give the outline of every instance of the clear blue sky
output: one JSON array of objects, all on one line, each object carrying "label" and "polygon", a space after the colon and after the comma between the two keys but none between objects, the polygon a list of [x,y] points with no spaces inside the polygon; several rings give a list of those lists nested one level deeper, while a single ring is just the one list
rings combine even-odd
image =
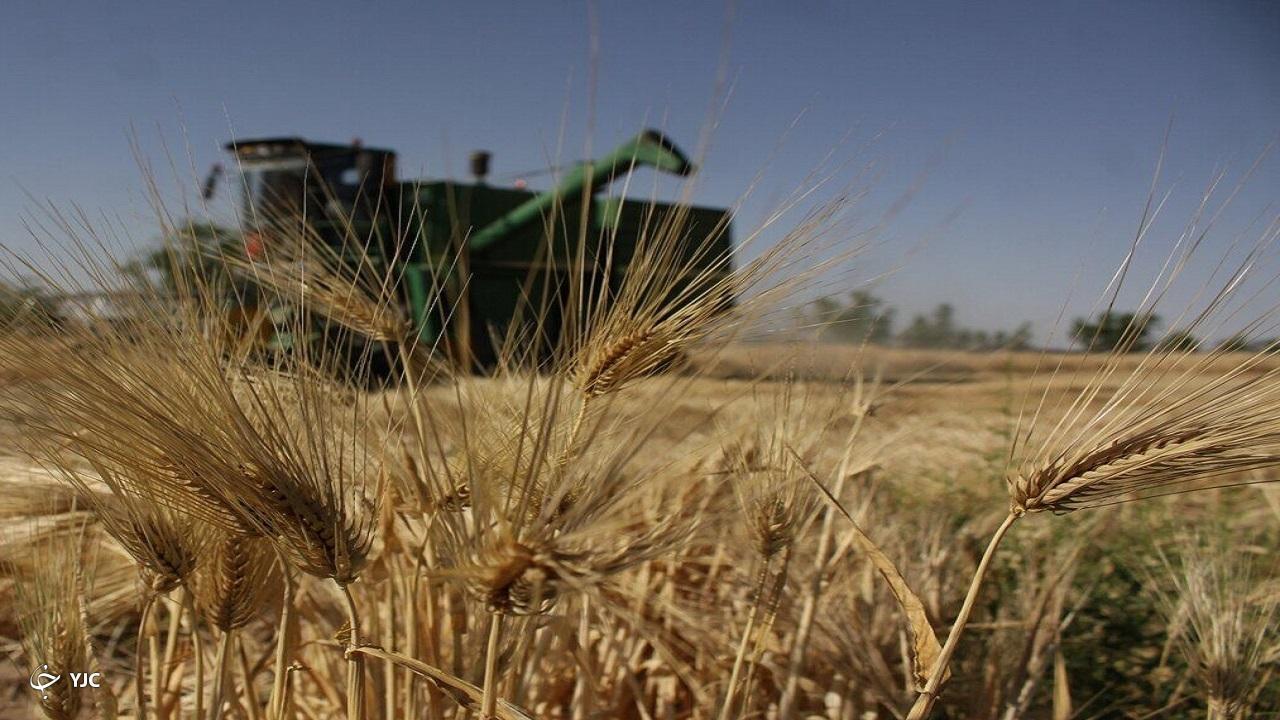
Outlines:
[{"label": "clear blue sky", "polygon": [[[859,157],[879,164],[867,222],[920,176],[925,183],[865,261],[863,275],[904,264],[879,290],[907,313],[951,300],[966,323],[994,328],[1028,318],[1047,329],[1073,286],[1089,297],[1121,256],[1140,212],[1165,127],[1174,118],[1167,178],[1176,185],[1168,217],[1183,219],[1212,171],[1223,164],[1242,171],[1280,131],[1280,2],[887,2],[741,2],[731,26],[729,65],[734,87],[707,160],[699,202],[728,205],[788,135],[737,225],[741,234],[851,132],[839,158],[875,139]],[[162,162],[164,139],[184,158],[183,131],[200,173],[220,156],[219,144],[235,135],[296,134],[330,142],[358,138],[399,151],[403,175],[461,176],[469,149],[491,149],[496,177],[552,163],[563,116],[568,116],[565,161],[582,155],[589,112],[590,9],[582,2],[456,3],[390,2],[8,2],[0,40],[0,242],[29,248],[19,216],[32,196],[120,216],[140,240],[149,234],[142,184],[128,141],[134,127],[147,155]],[[685,145],[695,145],[712,97],[727,17],[723,3],[677,2],[598,3],[594,149],[602,152],[646,124],[662,126]],[[1236,202],[1245,219],[1280,198],[1279,157],[1268,162]]]}]

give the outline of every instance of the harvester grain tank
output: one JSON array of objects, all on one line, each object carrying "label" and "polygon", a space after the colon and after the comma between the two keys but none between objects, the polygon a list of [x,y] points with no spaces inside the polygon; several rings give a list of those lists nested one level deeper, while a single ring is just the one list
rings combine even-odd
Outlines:
[{"label": "harvester grain tank", "polygon": [[603,157],[571,167],[556,186],[544,192],[488,185],[489,153],[479,152],[470,158],[474,181],[396,179],[396,153],[355,143],[347,145],[316,143],[293,137],[236,140],[228,144],[244,177],[243,217],[258,220],[244,229],[248,253],[271,245],[266,215],[307,207],[307,222],[327,241],[339,244],[363,237],[373,258],[402,280],[398,291],[423,343],[447,345],[463,363],[485,365],[495,361],[496,340],[512,330],[513,323],[534,323],[529,298],[542,298],[541,342],[551,348],[558,340],[546,332],[560,327],[556,313],[567,299],[558,295],[572,285],[567,273],[581,273],[586,287],[618,287],[645,235],[663,228],[680,234],[688,258],[703,266],[729,256],[732,247],[728,210],[622,198],[605,193],[614,181],[641,166],[684,177],[694,170],[686,156],[662,133],[647,129]]}]

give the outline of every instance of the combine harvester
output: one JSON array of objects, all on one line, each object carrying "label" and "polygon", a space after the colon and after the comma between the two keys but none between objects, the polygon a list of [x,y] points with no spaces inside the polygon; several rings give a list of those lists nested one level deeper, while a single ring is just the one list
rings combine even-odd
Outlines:
[{"label": "combine harvester", "polygon": [[[421,343],[446,348],[463,367],[486,367],[497,361],[499,339],[514,331],[539,338],[541,357],[555,347],[569,287],[616,290],[646,235],[676,233],[691,271],[711,269],[714,277],[727,271],[732,246],[728,210],[629,199],[605,194],[612,183],[640,166],[686,177],[695,169],[683,153],[663,134],[648,129],[600,159],[573,166],[554,189],[538,193],[518,187],[504,188],[487,185],[489,153],[479,151],[470,157],[474,182],[397,179],[394,151],[361,146],[314,143],[294,137],[235,140],[227,145],[243,177],[242,209],[244,245],[250,256],[270,257],[271,227],[288,227],[286,214],[305,207],[307,223],[319,238],[349,250],[350,238],[362,238],[372,265],[401,279],[396,291]],[[292,339],[272,338],[275,345],[288,344]]]}]

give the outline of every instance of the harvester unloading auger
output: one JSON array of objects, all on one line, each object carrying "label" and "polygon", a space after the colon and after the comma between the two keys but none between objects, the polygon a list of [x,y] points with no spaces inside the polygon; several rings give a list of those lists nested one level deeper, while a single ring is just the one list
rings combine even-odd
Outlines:
[{"label": "harvester unloading auger", "polygon": [[[367,238],[369,255],[402,281],[396,289],[420,342],[433,346],[443,337],[461,364],[483,366],[496,361],[496,338],[504,336],[513,323],[532,323],[528,298],[552,297],[571,286],[564,273],[580,271],[585,288],[618,288],[645,233],[679,232],[694,271],[729,256],[732,247],[727,210],[622,198],[603,194],[613,181],[641,166],[685,177],[695,169],[687,158],[663,133],[647,129],[603,157],[573,166],[555,188],[537,194],[521,187],[505,188],[487,185],[489,153],[472,154],[473,182],[396,179],[395,152],[362,146],[314,143],[295,137],[235,140],[227,145],[243,175],[242,217],[254,221],[245,231],[247,251],[270,250],[270,214],[308,206],[307,223],[319,237],[336,244],[349,243],[351,237]],[[541,344],[554,348],[563,302],[544,302],[537,335]],[[585,252],[586,264],[574,262],[580,238],[593,239],[607,235],[609,262]]]}]

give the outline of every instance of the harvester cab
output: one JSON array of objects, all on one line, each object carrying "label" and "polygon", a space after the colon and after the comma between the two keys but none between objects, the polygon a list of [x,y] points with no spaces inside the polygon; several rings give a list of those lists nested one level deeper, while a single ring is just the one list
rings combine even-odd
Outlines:
[{"label": "harvester cab", "polygon": [[[368,256],[401,281],[397,289],[420,342],[445,347],[465,366],[486,366],[497,360],[497,339],[510,334],[513,323],[533,323],[529,298],[553,298],[546,308],[553,313],[565,298],[558,297],[575,279],[595,288],[617,288],[646,233],[677,232],[703,278],[727,271],[731,246],[728,210],[613,197],[604,191],[617,179],[642,165],[684,177],[695,169],[686,156],[662,133],[648,129],[601,158],[568,168],[556,186],[543,192],[487,184],[489,153],[476,153],[472,158],[473,182],[421,180],[397,181],[395,152],[361,146],[313,143],[294,137],[239,140],[229,143],[243,178],[242,210],[246,253],[253,257],[271,244],[270,227],[301,216],[319,237],[348,248],[353,237],[367,246]],[[588,252],[586,267],[575,261],[576,238],[592,240],[608,236],[608,263]],[[543,317],[533,336],[548,347],[555,347],[558,318]]]},{"label": "harvester cab", "polygon": [[313,143],[297,137],[276,137],[233,141],[225,146],[235,157],[242,180],[242,208],[246,224],[269,225],[295,217],[303,217],[323,235],[329,235],[347,221],[368,226],[378,217],[380,204],[386,202],[395,191],[395,153],[389,150],[363,147],[358,141],[348,145]]}]

